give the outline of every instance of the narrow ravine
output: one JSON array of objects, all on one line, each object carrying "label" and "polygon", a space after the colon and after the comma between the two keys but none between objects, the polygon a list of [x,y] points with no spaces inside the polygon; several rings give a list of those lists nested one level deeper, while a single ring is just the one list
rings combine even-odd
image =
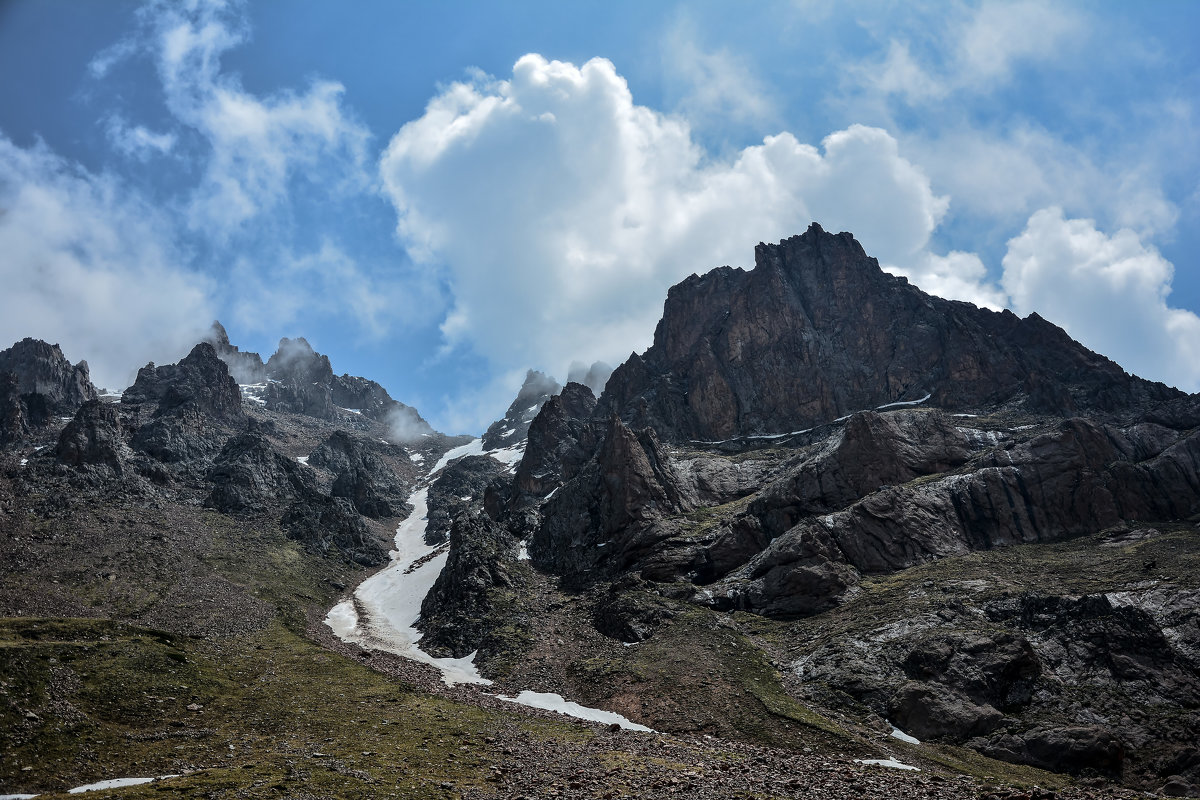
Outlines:
[{"label": "narrow ravine", "polygon": [[[486,454],[482,449],[482,439],[477,439],[443,454],[408,500],[414,510],[397,528],[390,564],[360,584],[351,597],[334,606],[325,617],[325,622],[339,638],[367,649],[387,652],[436,667],[446,685],[469,684],[488,685],[492,682],[481,676],[474,662],[476,652],[462,658],[438,658],[422,650],[418,644],[423,635],[415,626],[420,616],[421,603],[440,575],[447,561],[449,544],[429,545],[425,542],[429,486],[443,468],[455,459],[469,455],[490,455],[510,467],[521,457],[517,447]],[[556,694],[526,690],[513,697],[495,695],[501,700],[540,709],[554,711],[583,720],[616,724],[625,729],[652,732],[650,728],[638,724],[617,713],[583,706],[567,700]]]}]

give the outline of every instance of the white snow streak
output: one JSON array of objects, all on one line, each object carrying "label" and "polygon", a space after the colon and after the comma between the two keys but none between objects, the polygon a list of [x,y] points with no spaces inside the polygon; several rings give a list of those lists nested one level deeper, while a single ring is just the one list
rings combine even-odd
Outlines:
[{"label": "white snow streak", "polygon": [[925,396],[917,400],[909,401],[903,401],[895,402],[879,406],[875,410],[881,410],[896,407],[919,405],[929,400],[932,394],[928,392]]},{"label": "white snow streak", "polygon": [[633,722],[618,713],[582,706],[554,693],[543,693],[526,690],[521,692],[515,697],[496,695],[499,700],[541,709],[553,711],[580,719],[608,724],[616,723],[623,729],[655,733],[653,729]]},{"label": "white snow streak", "polygon": [[[438,668],[446,685],[468,683],[491,684],[480,675],[474,664],[475,653],[460,659],[434,657],[420,649],[417,644],[423,634],[413,626],[419,620],[421,603],[445,566],[448,553],[444,545],[430,546],[424,540],[428,511],[427,502],[428,486],[413,493],[408,499],[414,510],[397,528],[392,563],[359,585],[352,598],[337,605],[327,614],[325,621],[339,638],[367,648],[390,652]],[[359,609],[365,612],[365,620],[360,618]]]},{"label": "white snow streak", "polygon": [[921,771],[918,767],[905,764],[894,759],[855,759],[856,762],[866,765],[872,765],[902,770]]},{"label": "white snow streak", "polygon": [[469,455],[475,455],[482,454],[483,450],[482,438],[479,438],[458,447],[453,448],[445,453],[435,464],[426,475],[432,476],[447,465],[453,460]]},{"label": "white snow streak", "polygon": [[173,774],[158,777],[138,778],[120,778],[102,781],[73,788],[67,791],[73,794],[113,788],[118,788],[143,784],[152,782],[156,780],[168,778],[181,777],[177,774]]}]

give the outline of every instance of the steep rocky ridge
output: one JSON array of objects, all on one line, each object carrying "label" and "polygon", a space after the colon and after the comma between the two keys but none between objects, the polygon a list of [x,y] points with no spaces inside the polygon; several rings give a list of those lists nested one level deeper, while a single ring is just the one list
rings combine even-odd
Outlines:
[{"label": "steep rocky ridge", "polygon": [[44,396],[54,413],[72,413],[82,404],[97,397],[96,389],[91,383],[86,360],[73,365],[66,359],[58,345],[30,338],[26,338],[4,350],[0,350],[0,375],[11,373],[16,376],[18,392],[23,395],[36,394]]},{"label": "steep rocky ridge", "polygon": [[[911,571],[1003,551],[1085,541],[1103,531],[1149,524],[1174,530],[1183,560],[1172,560],[1172,577],[1200,550],[1200,398],[1130,376],[1035,315],[1025,319],[934,298],[881,271],[848,234],[830,235],[815,226],[802,236],[758,248],[753,272],[723,268],[673,287],[651,349],[619,366],[597,404],[587,388],[572,384],[546,402],[529,427],[527,449],[511,480],[496,479],[488,489],[486,511],[528,546],[535,567],[558,578],[561,589],[584,597],[571,623],[632,644],[668,641],[698,606],[723,619],[744,610],[780,621],[743,622],[744,630],[784,631],[798,617],[819,621],[857,603],[881,579],[904,585]],[[887,717],[921,735],[1017,763],[1156,784],[1187,785],[1200,777],[1175,742],[1192,723],[1193,687],[1200,672],[1200,633],[1186,617],[1171,621],[1041,589],[1049,610],[1040,629],[1004,605],[974,606],[967,588],[947,587],[925,622],[907,621],[902,605],[887,611],[877,624],[924,633],[895,647],[831,642],[829,668],[816,670],[821,657],[797,656],[795,673],[783,672],[791,691],[839,713],[851,709],[872,725]],[[595,702],[619,703],[643,666],[581,667],[606,649],[581,632],[575,665],[552,679]],[[1061,685],[1094,674],[1107,711],[1090,717],[1081,704],[1062,700]],[[1143,577],[1139,562],[1122,571],[1089,573],[1091,595],[1125,591]],[[1120,717],[1121,697],[1138,696],[1145,720]],[[530,659],[557,650],[539,638],[535,613]],[[757,646],[804,651],[803,641],[770,638]],[[1021,568],[1040,575],[1034,548]],[[831,691],[807,693],[814,680]]]},{"label": "steep rocky ridge", "polygon": [[665,441],[721,440],[736,436],[783,433],[812,427],[846,414],[899,401],[915,401],[927,395],[932,406],[969,411],[1023,396],[1029,410],[1060,414],[1091,410],[1115,410],[1180,396],[1176,390],[1131,377],[1112,362],[1072,341],[1062,330],[1034,314],[1025,319],[927,295],[901,278],[886,274],[849,233],[829,234],[814,223],[805,234],[755,249],[755,268],[749,272],[725,267],[687,279],[670,290],[652,347],[641,355],[634,354],[612,374],[601,400],[602,413],[617,412],[634,427],[652,426]]}]

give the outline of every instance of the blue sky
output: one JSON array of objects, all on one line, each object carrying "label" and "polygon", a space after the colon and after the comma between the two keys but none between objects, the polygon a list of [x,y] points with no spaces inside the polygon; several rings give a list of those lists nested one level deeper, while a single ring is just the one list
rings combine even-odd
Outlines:
[{"label": "blue sky", "polygon": [[31,335],[61,343],[71,359],[88,359],[97,382],[121,388],[146,361],[175,361],[216,317],[237,344],[269,354],[280,336],[304,335],[342,371],[374,378],[445,431],[478,431],[504,410],[529,366],[565,379],[573,363],[618,362],[649,344],[667,286],[723,263],[750,267],[754,244],[802,232],[814,218],[828,229],[853,231],[880,262],[931,292],[1025,314],[1037,311],[1135,374],[1200,390],[1200,146],[1200,3],[1114,3],[668,3],[120,2],[8,0],[0,13],[0,341]]}]

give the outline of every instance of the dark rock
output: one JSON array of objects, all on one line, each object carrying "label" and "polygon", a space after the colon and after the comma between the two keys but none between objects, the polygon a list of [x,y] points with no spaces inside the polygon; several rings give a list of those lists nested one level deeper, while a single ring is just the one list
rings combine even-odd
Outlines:
[{"label": "dark rock", "polygon": [[387,563],[390,544],[385,538],[375,535],[347,500],[340,498],[326,498],[307,492],[287,509],[280,522],[288,538],[297,541],[313,554],[325,554],[332,548],[336,548],[345,558],[365,566],[377,566]]},{"label": "dark rock", "polygon": [[331,494],[349,500],[360,514],[377,519],[387,517],[407,515],[412,509],[406,500],[410,487],[393,471],[376,451],[381,445],[377,442],[337,430],[309,454],[308,461],[310,466],[326,469],[335,475]]},{"label": "dark rock", "polygon": [[1131,377],[1113,363],[1072,341],[1062,330],[1034,314],[1025,319],[927,295],[901,278],[884,273],[849,233],[829,234],[814,223],[805,234],[756,248],[754,271],[724,267],[687,279],[670,290],[652,347],[642,356],[633,356],[612,374],[601,400],[602,413],[615,412],[634,426],[652,426],[666,441],[719,440],[751,434],[774,434],[814,427],[846,414],[899,401],[916,401],[929,394],[929,404],[948,409],[995,405],[1024,393],[1035,408],[1062,415],[1084,409],[1114,410],[1183,396],[1175,390]]},{"label": "dark rock", "polygon": [[593,610],[593,623],[599,633],[626,643],[642,642],[650,638],[654,632],[675,617],[677,612],[671,605],[656,595],[643,591],[628,591],[632,588],[638,588],[636,579],[626,579],[615,584],[606,592],[600,596]]},{"label": "dark rock", "polygon": [[18,376],[14,373],[0,373],[0,447],[4,447],[19,441],[29,434],[30,426],[20,392]]},{"label": "dark rock", "polygon": [[65,357],[57,344],[52,345],[32,338],[25,338],[8,349],[0,351],[0,376],[9,372],[16,376],[18,393],[22,395],[43,395],[52,412],[58,414],[73,414],[85,401],[97,399],[97,393],[90,380],[88,366],[84,360],[73,366]]},{"label": "dark rock", "polygon": [[1045,726],[1017,734],[1001,734],[982,741],[973,741],[968,744],[989,756],[1016,763],[1021,763],[1053,771],[1077,774],[1085,771],[1116,777],[1121,775],[1126,749],[1110,730],[1093,726],[1071,726],[1061,727]]},{"label": "dark rock", "polygon": [[179,415],[186,411],[194,411],[211,418],[231,423],[241,422],[244,418],[240,391],[227,366],[219,357],[211,344],[203,342],[194,347],[188,356],[175,365],[156,366],[152,363],[140,369],[134,384],[122,396],[122,405],[152,405],[154,416]]},{"label": "dark rock", "polygon": [[505,467],[490,456],[465,456],[444,468],[436,481],[430,486],[428,494],[428,520],[424,540],[429,544],[439,544],[447,540],[453,519],[470,507],[478,506],[491,482],[505,471]]},{"label": "dark rock", "polygon": [[227,364],[230,374],[238,384],[255,384],[264,383],[267,379],[267,371],[260,355],[255,352],[245,352],[230,343],[226,330],[219,321],[214,321],[208,335],[205,340],[212,344],[219,358]]},{"label": "dark rock", "polygon": [[126,460],[131,451],[126,443],[127,434],[116,406],[91,399],[84,404],[60,434],[56,449],[56,455],[60,463],[75,467],[90,465],[102,465],[108,467],[118,476],[124,473]]},{"label": "dark rock", "polygon": [[522,645],[528,637],[528,621],[518,605],[519,590],[527,581],[524,569],[515,558],[519,543],[506,529],[483,514],[467,511],[454,518],[449,535],[449,550],[445,566],[422,604],[419,627],[425,634],[421,646],[447,651],[455,657],[463,657],[478,650],[483,657],[504,653]]},{"label": "dark rock", "polygon": [[938,683],[928,683],[913,681],[903,685],[892,699],[888,709],[889,718],[906,732],[922,740],[943,738],[958,742],[993,731],[1003,721],[1003,714],[991,705],[976,703],[964,694]]},{"label": "dark rock", "polygon": [[483,435],[483,449],[487,451],[510,447],[525,440],[531,423],[538,414],[545,402],[552,396],[559,393],[561,388],[552,378],[538,371],[528,369],[523,385],[502,419],[495,421]]},{"label": "dark rock", "polygon": [[687,510],[686,499],[665,450],[650,429],[635,433],[615,416],[610,418],[595,456],[543,506],[542,522],[533,538],[531,555],[539,565],[565,573],[583,574],[602,564],[608,569],[621,569],[650,553],[661,538],[655,531],[655,523],[665,515]]},{"label": "dark rock", "polygon": [[222,449],[207,476],[213,487],[205,503],[223,513],[238,514],[258,514],[291,500],[312,498],[318,495],[314,479],[302,465],[278,452],[265,437],[257,433],[246,433],[230,439]]},{"label": "dark rock", "polygon": [[[822,503],[827,509],[870,485],[871,470],[865,470],[866,483],[855,486],[845,481],[845,473],[819,468],[807,475],[805,465],[787,490],[770,489],[752,508],[769,534],[804,512],[816,515],[804,517],[729,578],[726,592],[739,607],[770,614],[794,614],[813,606],[808,597],[817,587],[835,597],[857,581],[857,573],[886,573],[954,554],[1006,545],[1058,540],[1101,530],[1124,519],[1157,520],[1185,519],[1200,512],[1200,434],[1185,434],[1162,452],[1161,429],[1115,429],[1082,419],[1070,419],[1051,432],[1009,449],[997,449],[973,462],[974,471],[930,481],[883,487],[839,512],[821,514]],[[944,463],[951,467],[961,455],[961,448],[947,448]],[[893,461],[900,478],[918,471]],[[806,597],[799,605],[789,595],[798,592]],[[827,560],[843,565],[836,568],[823,566]]]},{"label": "dark rock", "polygon": [[602,424],[594,423],[591,418],[596,407],[596,399],[589,388],[577,383],[568,383],[559,394],[549,398],[529,425],[525,452],[515,474],[514,489],[525,505],[539,501],[555,489],[575,476],[595,451],[603,432]]}]

